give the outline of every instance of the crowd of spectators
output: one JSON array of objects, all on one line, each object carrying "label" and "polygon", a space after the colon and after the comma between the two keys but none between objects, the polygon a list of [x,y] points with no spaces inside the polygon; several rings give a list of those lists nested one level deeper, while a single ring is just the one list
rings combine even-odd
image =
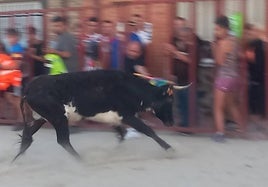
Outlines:
[{"label": "crowd of spectators", "polygon": [[[129,74],[138,73],[153,76],[146,67],[146,51],[147,47],[152,41],[145,31],[144,26],[144,21],[141,15],[135,14],[130,17],[129,21],[125,23],[128,29],[123,32],[119,29],[117,23],[110,20],[100,20],[96,17],[91,17],[87,19],[85,23],[77,23],[73,28],[73,32],[70,31],[68,21],[65,17],[59,16],[54,17],[50,22],[52,30],[52,36],[46,45],[44,42],[36,37],[37,29],[32,26],[27,28],[27,46],[23,46],[19,43],[20,39],[20,33],[14,28],[7,28],[6,35],[7,40],[0,43],[0,70],[21,70],[22,74],[22,86],[11,86],[3,92],[8,102],[14,106],[16,113],[16,120],[19,125],[22,121],[19,106],[20,97],[23,88],[31,78],[45,74],[49,74],[48,68],[53,68],[54,60],[50,60],[44,57],[48,54],[56,55],[61,61],[57,62],[62,66],[55,66],[54,68],[63,68],[57,72],[91,71],[98,69],[112,69],[124,71]],[[264,103],[264,65],[265,59],[264,46],[264,42],[267,42],[264,33],[250,24],[246,24],[244,31],[244,37],[240,42],[230,31],[229,19],[225,16],[221,16],[215,22],[215,40],[212,42],[206,42],[211,50],[215,65],[215,70],[214,91],[214,99],[213,112],[215,120],[216,133],[213,137],[214,141],[224,142],[225,126],[225,118],[224,114],[226,110],[230,110],[231,120],[237,124],[241,131],[245,131],[241,118],[238,107],[237,96],[240,80],[239,67],[242,57],[248,61],[249,85],[249,106],[251,113],[260,117],[264,116],[265,107]],[[172,74],[174,75],[176,83],[180,85],[186,85],[190,83],[189,74],[189,69],[193,63],[198,65],[193,60],[193,49],[198,50],[194,53],[199,54],[202,45],[202,41],[193,31],[186,19],[181,17],[175,17],[173,23],[173,35],[170,40],[164,46],[163,55],[168,56],[171,60]],[[176,97],[180,119],[180,126],[185,127],[189,127],[189,88],[176,93]],[[5,60],[4,55],[8,56],[15,62],[16,66],[5,67],[2,65]],[[196,48],[192,48],[194,44],[198,44]]]}]

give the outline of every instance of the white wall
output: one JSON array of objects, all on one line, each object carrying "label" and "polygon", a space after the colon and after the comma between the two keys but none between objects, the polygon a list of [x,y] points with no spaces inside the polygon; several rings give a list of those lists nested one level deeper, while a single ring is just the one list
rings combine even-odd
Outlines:
[{"label": "white wall", "polygon": [[42,6],[41,2],[31,1],[33,2],[24,2],[8,3],[1,3],[0,6],[1,4],[0,8],[0,12],[11,11],[24,10],[41,9],[42,7]]},{"label": "white wall", "polygon": [[246,22],[253,24],[260,28],[265,29],[265,14],[266,8],[268,12],[267,6],[265,2],[267,1],[265,0],[247,0],[247,5],[246,3],[247,11],[247,15]]},{"label": "white wall", "polygon": [[186,18],[188,20],[190,20],[191,14],[190,9],[191,9],[190,5],[191,7],[190,3],[186,2],[178,2],[180,3],[176,3],[176,16],[178,16]]},{"label": "white wall", "polygon": [[225,9],[224,7],[225,15],[228,16],[229,16],[233,14],[238,12],[242,12],[242,1],[245,1],[243,0],[225,0]]},{"label": "white wall", "polygon": [[196,7],[196,29],[198,36],[202,39],[212,41],[214,37],[214,32],[213,34],[214,26],[214,22],[216,17],[215,6],[215,2],[211,1],[205,1],[201,2],[197,2]]},{"label": "white wall", "polygon": [[[0,12],[15,11],[25,10],[42,9],[42,5],[41,2],[31,1],[33,2],[26,2],[6,3],[0,3]],[[24,16],[15,16],[14,18],[15,28],[19,29],[21,33],[22,37],[21,38],[21,43],[23,43],[24,44],[26,40],[26,36],[25,29],[28,23],[28,21],[26,15]],[[2,15],[0,15],[0,36],[2,40],[5,40],[5,33],[6,29],[10,26],[10,21],[11,19]],[[31,16],[33,17],[28,20],[30,20],[34,21],[30,24],[37,28],[39,38],[42,38],[43,34],[42,35],[43,27],[43,20],[42,16]]]},{"label": "white wall", "polygon": [[[196,31],[199,37],[205,40],[213,41],[213,32],[215,16],[215,2],[211,1],[203,1],[201,2],[197,2],[196,5]],[[176,4],[176,15],[179,16],[186,18],[189,22],[191,19],[191,11],[190,13],[191,7],[191,3],[181,2]],[[191,25],[191,23],[188,24]]]}]

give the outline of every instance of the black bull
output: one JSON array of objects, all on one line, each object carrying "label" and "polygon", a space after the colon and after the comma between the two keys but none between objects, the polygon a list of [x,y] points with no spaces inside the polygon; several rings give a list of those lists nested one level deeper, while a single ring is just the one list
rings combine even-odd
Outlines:
[{"label": "black bull", "polygon": [[153,86],[145,80],[135,76],[129,75],[119,71],[111,71],[99,70],[97,71],[70,73],[51,76],[47,75],[36,78],[26,88],[21,101],[21,108],[25,125],[22,136],[20,150],[15,159],[26,151],[33,141],[32,137],[34,133],[38,131],[43,124],[48,121],[56,129],[57,141],[64,149],[77,158],[80,158],[79,154],[75,151],[70,142],[69,135],[68,120],[90,119],[94,121],[102,122],[113,126],[119,135],[121,141],[126,133],[122,124],[126,124],[134,128],[138,131],[152,138],[162,147],[166,150],[172,147],[159,137],[150,127],[143,123],[136,115],[139,112],[151,109],[160,120],[168,126],[173,124],[172,104],[173,102],[173,87],[170,85],[159,87]]}]

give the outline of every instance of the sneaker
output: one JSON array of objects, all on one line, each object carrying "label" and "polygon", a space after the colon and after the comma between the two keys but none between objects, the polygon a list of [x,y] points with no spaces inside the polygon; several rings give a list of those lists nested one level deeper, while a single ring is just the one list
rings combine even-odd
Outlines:
[{"label": "sneaker", "polygon": [[216,141],[214,142],[222,143],[226,142],[226,139],[224,134],[215,133],[212,137],[212,140]]},{"label": "sneaker", "polygon": [[141,134],[139,132],[132,128],[128,128],[126,129],[127,131],[125,137],[125,139],[130,139],[137,138],[141,137]]},{"label": "sneaker", "polygon": [[230,120],[226,120],[225,123],[225,129],[228,131],[237,131],[235,130],[239,127],[238,126],[235,122]]}]

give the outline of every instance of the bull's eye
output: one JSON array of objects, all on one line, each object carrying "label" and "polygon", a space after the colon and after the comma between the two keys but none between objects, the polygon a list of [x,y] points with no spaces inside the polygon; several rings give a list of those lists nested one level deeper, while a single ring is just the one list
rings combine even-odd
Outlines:
[{"label": "bull's eye", "polygon": [[173,95],[173,90],[170,88],[167,89],[167,93],[169,96]]}]

